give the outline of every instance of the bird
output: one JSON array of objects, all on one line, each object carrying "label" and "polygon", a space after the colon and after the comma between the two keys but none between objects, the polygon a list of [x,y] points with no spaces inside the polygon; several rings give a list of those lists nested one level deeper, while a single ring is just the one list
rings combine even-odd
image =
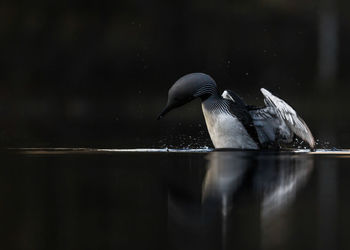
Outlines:
[{"label": "bird", "polygon": [[290,105],[264,88],[259,89],[264,97],[265,107],[259,107],[246,104],[242,98],[234,92],[230,90],[225,90],[221,95],[213,78],[207,74],[203,73],[191,73],[183,76],[176,81],[171,87],[168,92],[168,99],[165,107],[157,118],[159,120],[172,110],[181,106],[197,98],[200,98],[203,114],[210,137],[215,149],[246,149],[250,150],[269,149],[280,149],[284,145],[293,142],[295,135],[310,145],[311,150],[315,148],[315,140],[309,128],[305,122]]}]

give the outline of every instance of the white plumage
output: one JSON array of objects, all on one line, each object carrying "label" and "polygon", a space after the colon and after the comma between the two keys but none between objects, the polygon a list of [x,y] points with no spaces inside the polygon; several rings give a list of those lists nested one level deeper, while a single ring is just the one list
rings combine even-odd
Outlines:
[{"label": "white plumage", "polygon": [[202,104],[202,108],[208,131],[215,148],[229,148],[252,149],[258,149],[258,146],[250,136],[240,121],[236,117],[231,114],[218,110],[214,111],[212,110],[208,110],[204,104]]}]

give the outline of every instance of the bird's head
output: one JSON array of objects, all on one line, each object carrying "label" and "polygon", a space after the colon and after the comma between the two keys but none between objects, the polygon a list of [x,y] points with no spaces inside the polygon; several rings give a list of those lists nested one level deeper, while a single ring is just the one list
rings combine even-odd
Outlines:
[{"label": "bird's head", "polygon": [[181,106],[189,102],[198,97],[199,97],[203,100],[207,99],[210,95],[217,94],[217,89],[215,81],[208,75],[201,73],[192,73],[184,76],[177,80],[169,90],[168,95],[168,100],[166,106],[158,117],[158,120],[164,116],[173,109]]}]

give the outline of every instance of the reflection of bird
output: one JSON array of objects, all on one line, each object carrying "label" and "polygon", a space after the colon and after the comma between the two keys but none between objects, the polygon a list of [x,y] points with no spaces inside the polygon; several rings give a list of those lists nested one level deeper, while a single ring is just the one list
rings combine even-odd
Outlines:
[{"label": "reflection of bird", "polygon": [[[247,171],[249,167],[249,162],[243,156],[248,156],[246,152],[235,152],[225,151],[223,152],[214,152],[210,153],[208,157],[209,161],[205,178],[203,182],[202,191],[202,202],[204,203],[208,201],[215,201],[221,203],[222,209],[222,214],[225,216],[230,208],[234,194],[241,185],[242,180]],[[231,161],[234,160],[234,163]]]},{"label": "reflection of bird", "polygon": [[198,97],[202,100],[202,109],[210,136],[215,148],[232,148],[253,149],[266,148],[270,146],[277,146],[281,143],[290,143],[295,135],[306,141],[312,149],[315,144],[314,139],[307,125],[287,103],[275,96],[265,89],[260,89],[265,98],[266,107],[260,108],[246,105],[242,99],[232,91],[226,90],[220,97],[215,81],[208,75],[201,73],[193,73],[184,76],[177,80],[169,90],[168,101],[166,106],[158,118],[162,117],[171,110],[175,108],[183,105]]},{"label": "reflection of bird", "polygon": [[[263,196],[261,216],[266,219],[270,216],[274,216],[279,211],[281,211],[289,205],[295,199],[296,193],[306,182],[310,175],[313,168],[313,159],[309,157],[285,155],[287,156],[279,156],[277,163],[275,158],[270,158],[266,157],[259,160],[258,168],[255,180],[255,186]],[[278,170],[274,168],[278,166]]]},{"label": "reflection of bird", "polygon": [[[209,154],[208,157],[207,171],[203,182],[202,191],[202,208],[214,210],[213,205],[216,210],[221,212],[223,228],[229,227],[230,216],[235,216],[240,207],[258,208],[262,236],[262,243],[264,247],[269,248],[284,249],[280,246],[289,234],[290,225],[286,214],[291,205],[294,201],[298,192],[306,183],[312,172],[313,166],[313,159],[308,156],[278,155],[267,155],[262,153],[252,152],[248,152],[217,151]],[[246,191],[252,189],[259,199],[253,199],[260,202],[256,205],[250,199],[248,204],[237,198],[241,195],[250,196],[253,194]],[[227,231],[223,229],[223,236],[228,235]],[[254,216],[253,212],[248,215]],[[211,217],[214,213],[210,213]]]},{"label": "reflection of bird", "polygon": [[[203,182],[202,193],[202,197],[203,201],[210,200],[225,200],[232,202],[233,197],[244,181],[251,178],[253,180],[246,183],[252,183],[256,191],[263,196],[262,205],[263,215],[267,215],[285,207],[295,198],[295,193],[305,183],[313,168],[313,163],[312,158],[299,156],[295,157],[288,155],[267,155],[257,154],[253,152],[245,152],[218,151],[209,153],[208,160],[207,171]],[[251,174],[247,175],[247,170],[251,170]]]}]

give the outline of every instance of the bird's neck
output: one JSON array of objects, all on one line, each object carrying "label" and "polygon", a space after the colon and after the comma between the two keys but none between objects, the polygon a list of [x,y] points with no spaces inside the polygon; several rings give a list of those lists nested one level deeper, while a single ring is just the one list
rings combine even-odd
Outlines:
[{"label": "bird's neck", "polygon": [[216,86],[217,85],[207,84],[198,88],[198,89],[194,95],[195,96],[201,98],[201,101],[204,102],[209,99],[212,100],[219,99],[220,97],[218,90]]},{"label": "bird's neck", "polygon": [[214,95],[210,95],[207,99],[203,100],[202,101],[202,107],[203,111],[206,110],[209,112],[214,112],[218,111],[225,112],[228,110],[228,105],[229,107],[228,101],[224,99],[218,94],[212,94]]}]

